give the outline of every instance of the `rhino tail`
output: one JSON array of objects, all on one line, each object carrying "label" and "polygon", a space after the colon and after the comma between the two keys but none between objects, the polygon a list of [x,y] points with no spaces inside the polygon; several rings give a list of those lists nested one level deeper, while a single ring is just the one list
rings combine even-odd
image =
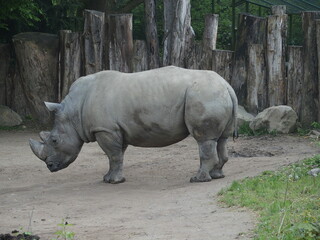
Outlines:
[{"label": "rhino tail", "polygon": [[232,101],[233,107],[233,125],[234,130],[233,131],[233,140],[237,139],[238,137],[238,126],[237,122],[238,108],[238,100],[236,95],[234,91],[231,86],[228,86],[228,91],[230,95]]}]

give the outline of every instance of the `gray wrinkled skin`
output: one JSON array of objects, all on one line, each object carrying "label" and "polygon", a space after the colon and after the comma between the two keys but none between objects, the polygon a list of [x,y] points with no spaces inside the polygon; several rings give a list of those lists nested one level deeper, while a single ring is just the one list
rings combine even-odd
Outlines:
[{"label": "gray wrinkled skin", "polygon": [[84,142],[97,142],[109,158],[109,170],[104,177],[104,181],[110,183],[120,183],[126,181],[122,175],[123,161],[123,155],[128,145],[144,147],[163,147],[181,141],[190,134],[195,138],[199,146],[200,167],[196,175],[191,178],[190,182],[204,182],[216,178],[224,177],[222,168],[228,159],[226,145],[228,138],[236,128],[237,100],[235,93],[228,83],[216,73],[211,71],[189,70],[170,66],[143,72],[129,74],[112,71],[105,71],[83,77],[77,80],[72,86],[69,93],[61,104],[45,103],[49,110],[55,112],[55,122],[52,132],[40,132],[41,143],[30,139],[30,145],[35,155],[45,162],[50,171],[54,172],[65,168],[76,159]]}]

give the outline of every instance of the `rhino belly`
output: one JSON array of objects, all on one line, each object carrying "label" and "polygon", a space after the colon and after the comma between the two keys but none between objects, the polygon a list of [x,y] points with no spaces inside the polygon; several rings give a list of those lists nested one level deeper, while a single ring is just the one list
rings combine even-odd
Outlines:
[{"label": "rhino belly", "polygon": [[141,120],[131,125],[126,127],[124,134],[125,142],[130,145],[142,147],[162,147],[170,145],[178,142],[182,140],[188,136],[189,132],[184,122],[184,119],[179,120],[175,119],[169,119],[164,117],[163,121],[156,121],[150,122]]}]

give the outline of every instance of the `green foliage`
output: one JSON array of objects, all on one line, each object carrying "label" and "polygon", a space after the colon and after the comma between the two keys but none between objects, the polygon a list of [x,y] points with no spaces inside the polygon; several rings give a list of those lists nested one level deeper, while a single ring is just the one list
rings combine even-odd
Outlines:
[{"label": "green foliage", "polygon": [[239,126],[238,133],[247,136],[260,136],[269,134],[270,135],[275,136],[279,133],[275,130],[269,131],[266,129],[252,130],[249,125],[249,122],[245,122],[243,125]]},{"label": "green foliage", "polygon": [[75,233],[68,230],[67,228],[70,228],[68,227],[73,226],[73,224],[70,224],[63,219],[61,223],[57,225],[61,228],[54,234],[58,237],[51,240],[56,240],[60,239],[65,240],[73,240],[75,235]]},{"label": "green foliage", "polygon": [[314,177],[307,174],[310,169],[320,166],[320,154],[299,163],[294,164],[279,171],[274,172],[270,171],[266,171],[259,176],[239,181],[234,181],[230,187],[219,192],[220,200],[228,206],[238,206],[247,207],[257,211],[260,217],[258,227],[255,229],[256,235],[255,239],[280,239],[289,240],[293,239],[302,240],[320,239],[320,203],[319,199],[320,195],[320,177]]}]

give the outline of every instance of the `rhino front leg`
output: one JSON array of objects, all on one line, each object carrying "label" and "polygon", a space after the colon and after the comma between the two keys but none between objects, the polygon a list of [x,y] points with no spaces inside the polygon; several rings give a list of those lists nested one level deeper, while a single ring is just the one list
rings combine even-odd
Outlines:
[{"label": "rhino front leg", "polygon": [[103,132],[100,132],[96,134],[96,138],[98,143],[103,150],[107,155],[109,159],[109,170],[103,179],[105,181],[103,182],[115,184],[125,182],[125,179],[122,174],[123,166],[123,159],[124,153],[128,145],[124,145],[121,138],[116,133],[115,135]]},{"label": "rhino front leg", "polygon": [[221,138],[218,140],[217,147],[217,151],[219,159],[219,164],[214,167],[210,172],[210,175],[213,179],[224,178],[225,176],[222,169],[224,165],[228,160],[227,142],[228,138]]},{"label": "rhino front leg", "polygon": [[190,179],[190,182],[206,182],[211,181],[212,177],[210,175],[210,171],[219,163],[217,151],[217,141],[215,140],[206,140],[208,141],[198,142],[199,147],[200,163],[200,167],[196,175]]}]

